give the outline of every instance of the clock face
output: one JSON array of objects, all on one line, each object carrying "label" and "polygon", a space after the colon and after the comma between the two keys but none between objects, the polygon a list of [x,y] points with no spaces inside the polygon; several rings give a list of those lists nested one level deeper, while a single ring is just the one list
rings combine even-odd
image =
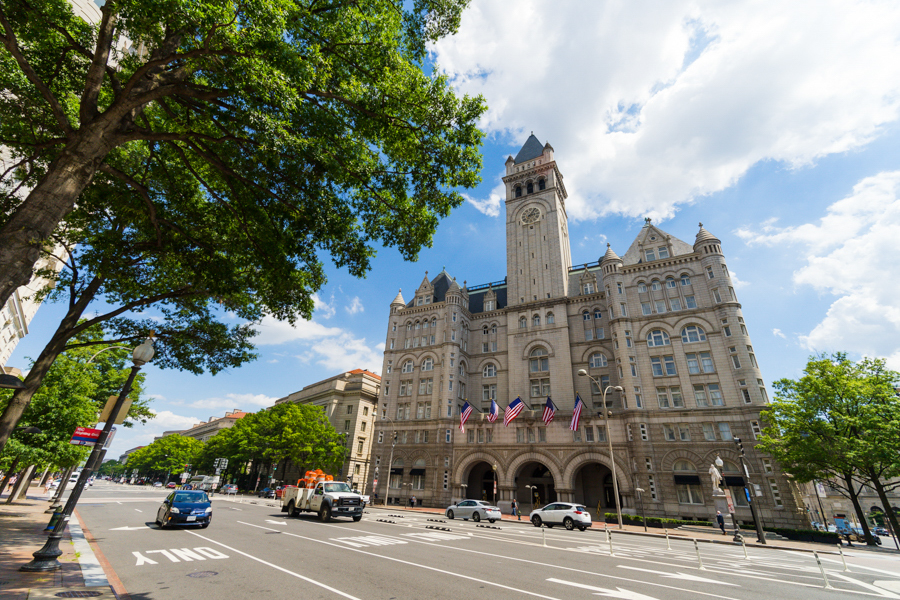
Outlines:
[{"label": "clock face", "polygon": [[540,218],[541,214],[538,208],[533,207],[525,210],[522,215],[521,220],[523,224],[528,224],[536,222]]}]

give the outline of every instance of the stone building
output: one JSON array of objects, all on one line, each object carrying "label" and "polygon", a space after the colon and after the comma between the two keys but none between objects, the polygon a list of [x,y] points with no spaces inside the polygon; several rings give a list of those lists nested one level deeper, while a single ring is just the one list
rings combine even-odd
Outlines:
[{"label": "stone building", "polygon": [[[692,245],[647,222],[621,258],[610,248],[594,263],[572,266],[565,203],[567,194],[553,148],[531,135],[516,157],[506,160],[507,274],[493,283],[468,286],[445,272],[423,279],[408,303],[399,292],[390,306],[382,377],[381,412],[372,456],[381,477],[376,491],[399,503],[414,495],[427,505],[444,506],[462,497],[492,499],[506,511],[515,496],[525,510],[530,502],[575,501],[602,512],[615,510],[607,435],[612,438],[621,501],[626,513],[637,513],[639,488],[647,516],[708,519],[716,512],[708,470],[718,455],[724,460],[724,478],[738,497],[737,519],[750,522],[734,437],[742,437],[750,479],[765,525],[798,526],[804,513],[772,459],[753,450],[767,393],[719,240],[701,226]],[[518,396],[528,407],[506,428],[503,423],[503,409]],[[576,432],[569,429],[577,393],[586,405]],[[461,432],[459,426],[460,408],[466,399],[477,409]],[[608,433],[601,412],[606,386],[621,386],[625,392],[610,390],[605,400],[612,416]],[[548,395],[559,410],[550,424],[541,421]],[[500,407],[500,418],[492,424],[486,418],[493,398]],[[584,368],[600,385],[577,373]]]},{"label": "stone building", "polygon": [[[308,385],[299,391],[278,400],[274,403],[295,402],[322,407],[335,429],[345,437],[346,459],[341,473],[331,473],[337,479],[349,481],[363,492],[370,488],[368,481],[376,405],[382,377],[364,369],[357,369]],[[302,477],[301,466],[289,464],[282,476],[284,483],[294,484]]]},{"label": "stone building", "polygon": [[224,429],[229,429],[234,426],[236,422],[251,413],[244,412],[239,409],[235,409],[232,411],[227,411],[223,417],[211,416],[208,421],[195,424],[191,428],[184,430],[176,430],[166,431],[160,436],[154,439],[159,439],[171,435],[179,435],[192,438],[202,442],[206,442]]}]

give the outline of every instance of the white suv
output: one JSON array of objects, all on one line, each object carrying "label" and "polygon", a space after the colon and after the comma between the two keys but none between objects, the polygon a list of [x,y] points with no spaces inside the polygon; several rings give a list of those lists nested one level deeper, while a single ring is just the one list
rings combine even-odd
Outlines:
[{"label": "white suv", "polygon": [[535,527],[541,527],[543,524],[550,528],[557,524],[562,525],[568,530],[572,530],[576,528],[583,531],[592,525],[591,517],[586,508],[582,505],[560,502],[552,503],[542,508],[533,510],[530,514],[529,518]]}]

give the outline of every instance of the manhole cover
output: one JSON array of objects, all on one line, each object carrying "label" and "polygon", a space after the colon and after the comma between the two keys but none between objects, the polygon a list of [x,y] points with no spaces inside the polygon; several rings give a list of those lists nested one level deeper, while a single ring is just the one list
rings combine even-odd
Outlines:
[{"label": "manhole cover", "polygon": [[56,597],[65,598],[78,598],[97,597],[102,595],[102,593],[97,591],[67,591],[63,592],[59,592],[55,594]]},{"label": "manhole cover", "polygon": [[199,571],[201,572],[196,572],[188,574],[187,576],[195,578],[201,578],[217,576],[219,572],[209,571]]}]

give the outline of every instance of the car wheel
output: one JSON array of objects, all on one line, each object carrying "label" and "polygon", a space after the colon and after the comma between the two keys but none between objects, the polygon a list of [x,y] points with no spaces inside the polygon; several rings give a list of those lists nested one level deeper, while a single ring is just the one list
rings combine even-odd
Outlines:
[{"label": "car wheel", "polygon": [[354,522],[358,522],[361,521],[362,517],[361,515],[357,516],[354,516],[353,519]]},{"label": "car wheel", "polygon": [[319,516],[321,521],[325,522],[329,522],[331,519],[331,508],[326,505],[320,508]]},{"label": "car wheel", "polygon": [[489,521],[492,525],[496,520],[494,519],[489,519]]},{"label": "car wheel", "polygon": [[446,514],[447,518],[451,520],[455,519],[454,518],[454,513],[452,510],[448,510]]},{"label": "car wheel", "polygon": [[295,504],[293,500],[291,500],[288,505],[287,510],[288,516],[292,517],[296,517],[299,516],[299,511],[296,509]]},{"label": "car wheel", "polygon": [[580,525],[579,530],[582,532],[586,531],[586,527],[582,526],[581,527]]},{"label": "car wheel", "polygon": [[480,522],[481,518],[480,514],[478,512],[474,512],[472,516],[473,521],[477,523]]},{"label": "car wheel", "polygon": [[542,523],[541,519],[538,515],[534,515],[531,519],[532,523],[535,527],[541,527]]},{"label": "car wheel", "polygon": [[567,531],[568,529],[569,531],[574,530],[575,527],[573,519],[569,517],[566,517],[563,522],[564,525]]},{"label": "car wheel", "polygon": [[550,524],[545,524],[545,525],[548,529],[552,529],[554,525]]}]

